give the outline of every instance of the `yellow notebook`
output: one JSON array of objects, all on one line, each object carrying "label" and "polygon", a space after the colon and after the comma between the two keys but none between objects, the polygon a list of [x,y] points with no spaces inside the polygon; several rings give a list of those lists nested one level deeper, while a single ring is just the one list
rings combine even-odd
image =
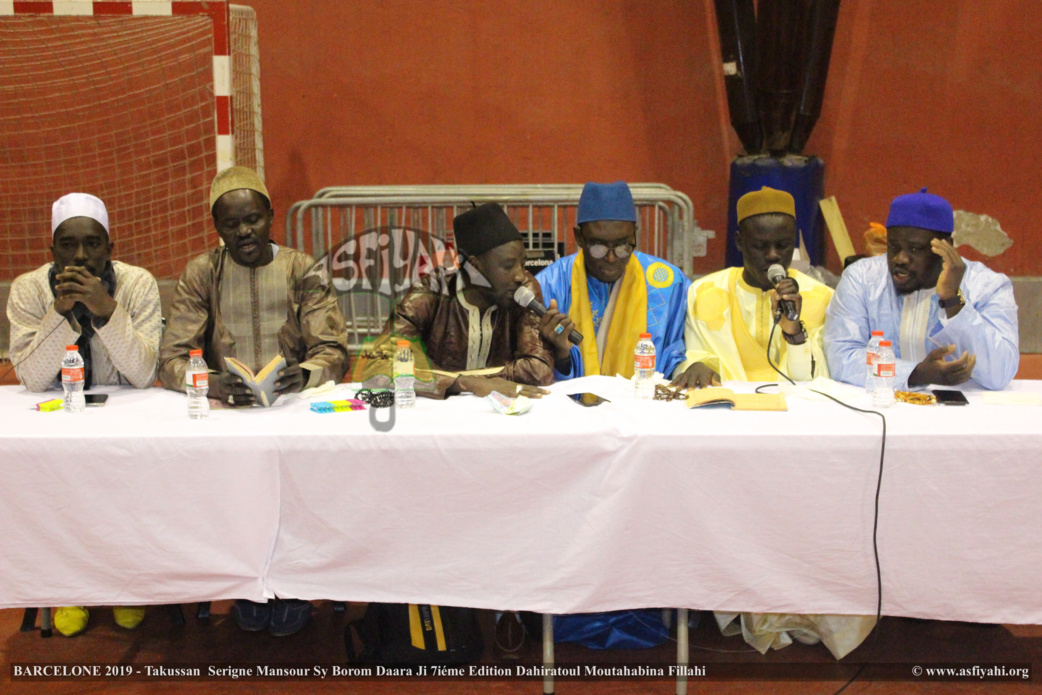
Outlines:
[{"label": "yellow notebook", "polygon": [[689,389],[685,402],[688,408],[710,405],[727,404],[734,410],[763,411],[787,411],[787,404],[783,394],[736,394],[731,389],[718,387],[717,388]]},{"label": "yellow notebook", "polygon": [[280,371],[286,367],[286,359],[281,355],[277,355],[256,374],[244,363],[230,356],[224,359],[229,372],[240,377],[254,394],[257,403],[265,407],[272,405],[278,399],[279,394],[275,393],[275,385]]}]

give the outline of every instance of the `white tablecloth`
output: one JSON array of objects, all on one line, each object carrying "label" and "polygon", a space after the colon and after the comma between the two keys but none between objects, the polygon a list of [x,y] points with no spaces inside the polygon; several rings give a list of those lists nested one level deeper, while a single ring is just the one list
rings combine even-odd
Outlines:
[{"label": "white tablecloth", "polygon": [[[216,411],[206,423],[186,420],[183,396],[156,390],[116,393],[105,408],[78,417],[30,412],[24,407],[41,399],[13,387],[0,390],[4,487],[2,557],[0,605],[157,602],[271,594],[312,599],[405,601],[563,612],[658,606],[813,613],[875,613],[876,588],[871,542],[881,425],[878,417],[845,410],[830,402],[791,398],[785,414],[686,409],[677,403],[637,402],[611,378],[562,383],[523,417],[500,416],[481,398],[420,399],[415,409],[397,412],[392,432],[373,431],[366,412],[313,415],[300,400],[266,411]],[[1042,494],[1042,438],[1039,406],[986,406],[971,392],[969,408],[898,405],[886,411],[889,429],[878,527],[885,614],[1004,623],[1042,623],[1042,544],[1037,511]],[[590,409],[578,407],[560,394],[594,390],[614,402]],[[1042,391],[1042,382],[1016,382],[1014,389]],[[90,451],[91,457],[70,458],[69,451]]]},{"label": "white tablecloth", "polygon": [[267,433],[253,413],[216,412],[208,421],[189,422],[183,395],[161,390],[99,389],[111,393],[107,405],[75,415],[36,412],[31,406],[59,394],[28,393],[20,387],[1,387],[0,400],[0,607],[152,604],[240,597],[261,600],[264,595],[264,574],[278,528],[280,453],[273,433]]}]

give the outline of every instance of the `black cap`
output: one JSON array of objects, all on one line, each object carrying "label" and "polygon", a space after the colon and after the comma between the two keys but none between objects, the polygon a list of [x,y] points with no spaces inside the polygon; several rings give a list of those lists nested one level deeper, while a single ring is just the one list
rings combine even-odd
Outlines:
[{"label": "black cap", "polygon": [[478,256],[494,248],[513,241],[522,241],[522,236],[516,227],[498,204],[490,202],[467,211],[455,217],[453,221],[453,227],[457,248],[466,256]]}]

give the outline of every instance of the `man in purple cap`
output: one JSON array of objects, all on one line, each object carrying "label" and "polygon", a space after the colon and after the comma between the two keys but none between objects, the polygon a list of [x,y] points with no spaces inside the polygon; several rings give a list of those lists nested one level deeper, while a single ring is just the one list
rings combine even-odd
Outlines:
[{"label": "man in purple cap", "polygon": [[825,336],[826,355],[832,378],[862,386],[866,377],[865,352],[872,331],[882,330],[897,355],[895,386],[896,390],[932,385],[956,385],[971,380],[985,389],[1001,390],[1015,377],[1019,362],[1019,342],[1017,308],[1009,278],[977,262],[962,260],[951,240],[955,220],[951,205],[943,198],[927,193],[925,187],[921,192],[899,196],[892,202],[887,222],[887,256],[864,259],[852,264],[844,273],[826,313]]},{"label": "man in purple cap", "polygon": [[[579,252],[560,259],[537,275],[544,297],[550,305],[540,324],[541,335],[555,348],[555,375],[558,380],[601,374],[633,377],[634,349],[641,333],[650,333],[656,348],[657,370],[669,378],[685,356],[684,323],[687,290],[691,283],[678,267],[662,259],[637,251],[637,215],[631,191],[624,181],[609,184],[586,183],[580,197],[574,233]],[[570,342],[569,335],[574,327],[586,338],[577,346]]]}]

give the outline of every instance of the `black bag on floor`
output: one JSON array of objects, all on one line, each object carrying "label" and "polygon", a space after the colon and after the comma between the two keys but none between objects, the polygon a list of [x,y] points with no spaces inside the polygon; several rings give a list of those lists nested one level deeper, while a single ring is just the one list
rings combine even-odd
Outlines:
[{"label": "black bag on floor", "polygon": [[[369,603],[362,618],[347,625],[344,637],[349,660],[354,663],[371,663],[400,666],[432,664],[463,664],[477,661],[483,654],[483,644],[474,609],[420,604],[401,604]],[[353,636],[357,636],[361,649],[355,649]]]}]

